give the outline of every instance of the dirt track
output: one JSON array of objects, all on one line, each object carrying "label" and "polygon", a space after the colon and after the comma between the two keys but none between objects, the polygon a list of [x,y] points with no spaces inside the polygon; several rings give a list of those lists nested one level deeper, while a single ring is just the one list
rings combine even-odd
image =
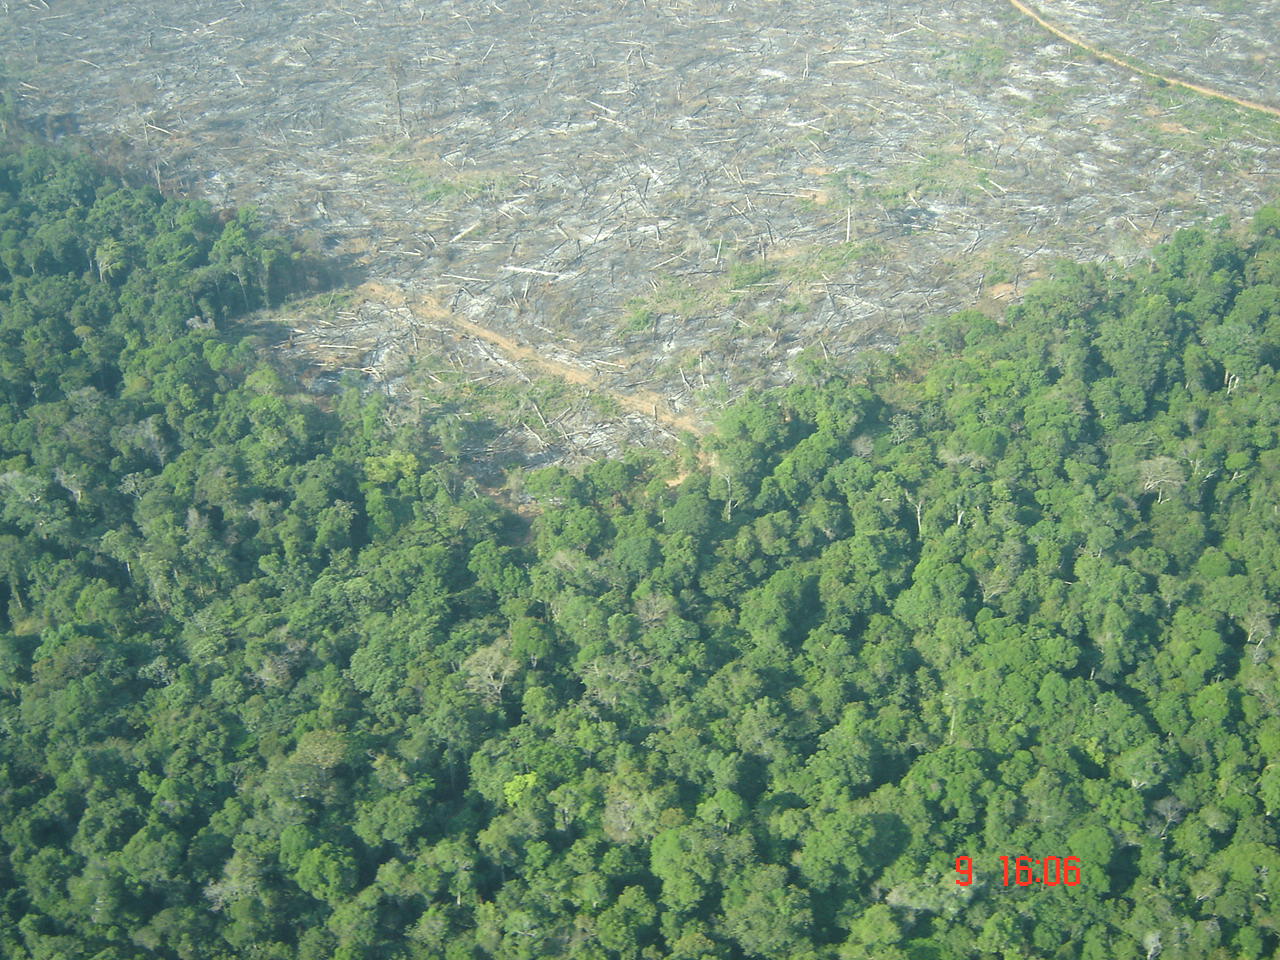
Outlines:
[{"label": "dirt track", "polygon": [[1009,0],[1010,4],[1021,13],[1029,17],[1046,30],[1072,45],[1089,53],[1098,58],[1143,76],[1205,96],[1229,102],[1245,108],[1280,117],[1280,109],[1255,101],[1243,98],[1203,85],[1179,79],[1144,67],[1112,54],[1049,22],[1033,8],[1019,0]]},{"label": "dirt track", "polygon": [[651,390],[635,389],[623,392],[603,384],[595,374],[585,368],[548,357],[508,336],[456,315],[437,302],[423,298],[411,299],[397,289],[381,283],[367,282],[357,290],[372,299],[390,306],[403,307],[422,319],[451,326],[461,333],[484,341],[496,347],[523,367],[585,387],[613,398],[623,409],[654,420],[676,431],[687,431],[700,436],[705,433],[705,426],[692,417],[674,410],[664,397]]}]

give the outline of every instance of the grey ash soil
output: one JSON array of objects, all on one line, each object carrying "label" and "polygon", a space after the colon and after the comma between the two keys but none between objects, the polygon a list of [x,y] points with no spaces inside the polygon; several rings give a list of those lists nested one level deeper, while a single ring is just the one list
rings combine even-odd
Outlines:
[{"label": "grey ash soil", "polygon": [[[918,4],[816,0],[472,2],[178,0],[160,5],[52,1],[6,4],[0,14],[0,50],[29,114],[148,166],[160,183],[226,204],[252,202],[319,246],[359,260],[370,281],[355,298],[289,315],[296,344],[319,367],[353,366],[411,391],[410,360],[510,382],[576,368],[599,395],[661,397],[657,433],[708,420],[732,396],[793,377],[798,358],[839,365],[870,345],[888,345],[930,315],[974,305],[998,310],[1057,257],[1133,259],[1179,227],[1223,214],[1238,218],[1278,195],[1280,122],[1144,80],[1069,48],[1000,0]],[[1095,42],[1160,67],[1166,54],[1200,78],[1258,98],[1280,43],[1268,4],[1179,6],[1179,30],[1208,32],[1225,55],[1184,63],[1187,46],[1163,43],[1121,3],[1042,3],[1040,11]],[[559,424],[559,435],[583,457],[655,436],[641,405],[581,404]],[[532,451],[561,439],[538,428]]]}]

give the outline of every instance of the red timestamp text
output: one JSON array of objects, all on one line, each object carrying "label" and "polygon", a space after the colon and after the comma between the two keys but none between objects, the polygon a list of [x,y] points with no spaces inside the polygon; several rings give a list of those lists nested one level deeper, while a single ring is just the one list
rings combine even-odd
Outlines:
[{"label": "red timestamp text", "polygon": [[[1048,856],[1039,859],[1026,856],[1011,857],[999,856],[1003,886],[1028,886],[1036,884],[1047,886],[1075,886],[1081,883],[1081,861],[1079,857],[1071,856],[1064,857]],[[974,863],[971,857],[961,856],[956,858],[957,885],[967,886],[974,882]]]}]

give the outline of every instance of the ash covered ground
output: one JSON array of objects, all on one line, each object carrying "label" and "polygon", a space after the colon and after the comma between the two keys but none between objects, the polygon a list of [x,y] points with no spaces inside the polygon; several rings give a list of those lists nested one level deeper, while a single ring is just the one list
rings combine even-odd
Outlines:
[{"label": "ash covered ground", "polygon": [[[527,442],[538,452],[563,441],[581,457],[706,424],[732,396],[793,377],[798,358],[841,365],[866,347],[889,344],[929,316],[973,305],[999,310],[1058,257],[1134,259],[1177,228],[1223,214],[1241,218],[1279,193],[1280,120],[1143,79],[1071,48],[1001,0],[922,4],[812,0],[480,2],[177,0],[160,5],[8,1],[0,12],[0,51],[27,115],[55,135],[77,134],[172,189],[203,196],[219,206],[250,202],[318,248],[359,263],[366,282],[349,296],[281,317],[295,329],[291,347],[319,372],[350,366],[408,393],[418,389],[409,369],[443,362],[477,380],[512,383],[553,376],[616,402],[584,403]],[[1041,4],[1040,13],[1103,48],[1251,99],[1274,100],[1278,3],[1178,5],[1176,21],[1105,0]]]}]

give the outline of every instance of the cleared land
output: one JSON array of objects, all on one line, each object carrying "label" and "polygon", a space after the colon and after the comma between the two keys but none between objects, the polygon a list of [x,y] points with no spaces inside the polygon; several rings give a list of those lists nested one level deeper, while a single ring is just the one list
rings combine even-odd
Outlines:
[{"label": "cleared land", "polygon": [[[179,0],[157,7],[63,2],[4,5],[0,49],[29,113],[150,167],[158,182],[227,204],[254,201],[325,248],[360,261],[370,282],[346,298],[321,298],[289,318],[295,348],[321,371],[347,366],[372,372],[393,388],[417,394],[459,383],[527,385],[541,375],[574,385],[548,403],[529,405],[507,448],[545,455],[547,442],[582,457],[652,438],[656,407],[660,433],[699,426],[733,395],[792,377],[798,355],[836,363],[871,345],[888,344],[930,314],[1011,299],[1055,257],[1131,259],[1178,227],[1220,214],[1241,216],[1280,193],[1280,120],[1135,75],[1070,46],[1002,0],[962,0],[950,4],[834,3],[824,0],[711,2],[361,2]],[[1275,91],[1277,4],[1057,3],[1035,5],[1046,20],[1145,67],[1264,103]]]}]

